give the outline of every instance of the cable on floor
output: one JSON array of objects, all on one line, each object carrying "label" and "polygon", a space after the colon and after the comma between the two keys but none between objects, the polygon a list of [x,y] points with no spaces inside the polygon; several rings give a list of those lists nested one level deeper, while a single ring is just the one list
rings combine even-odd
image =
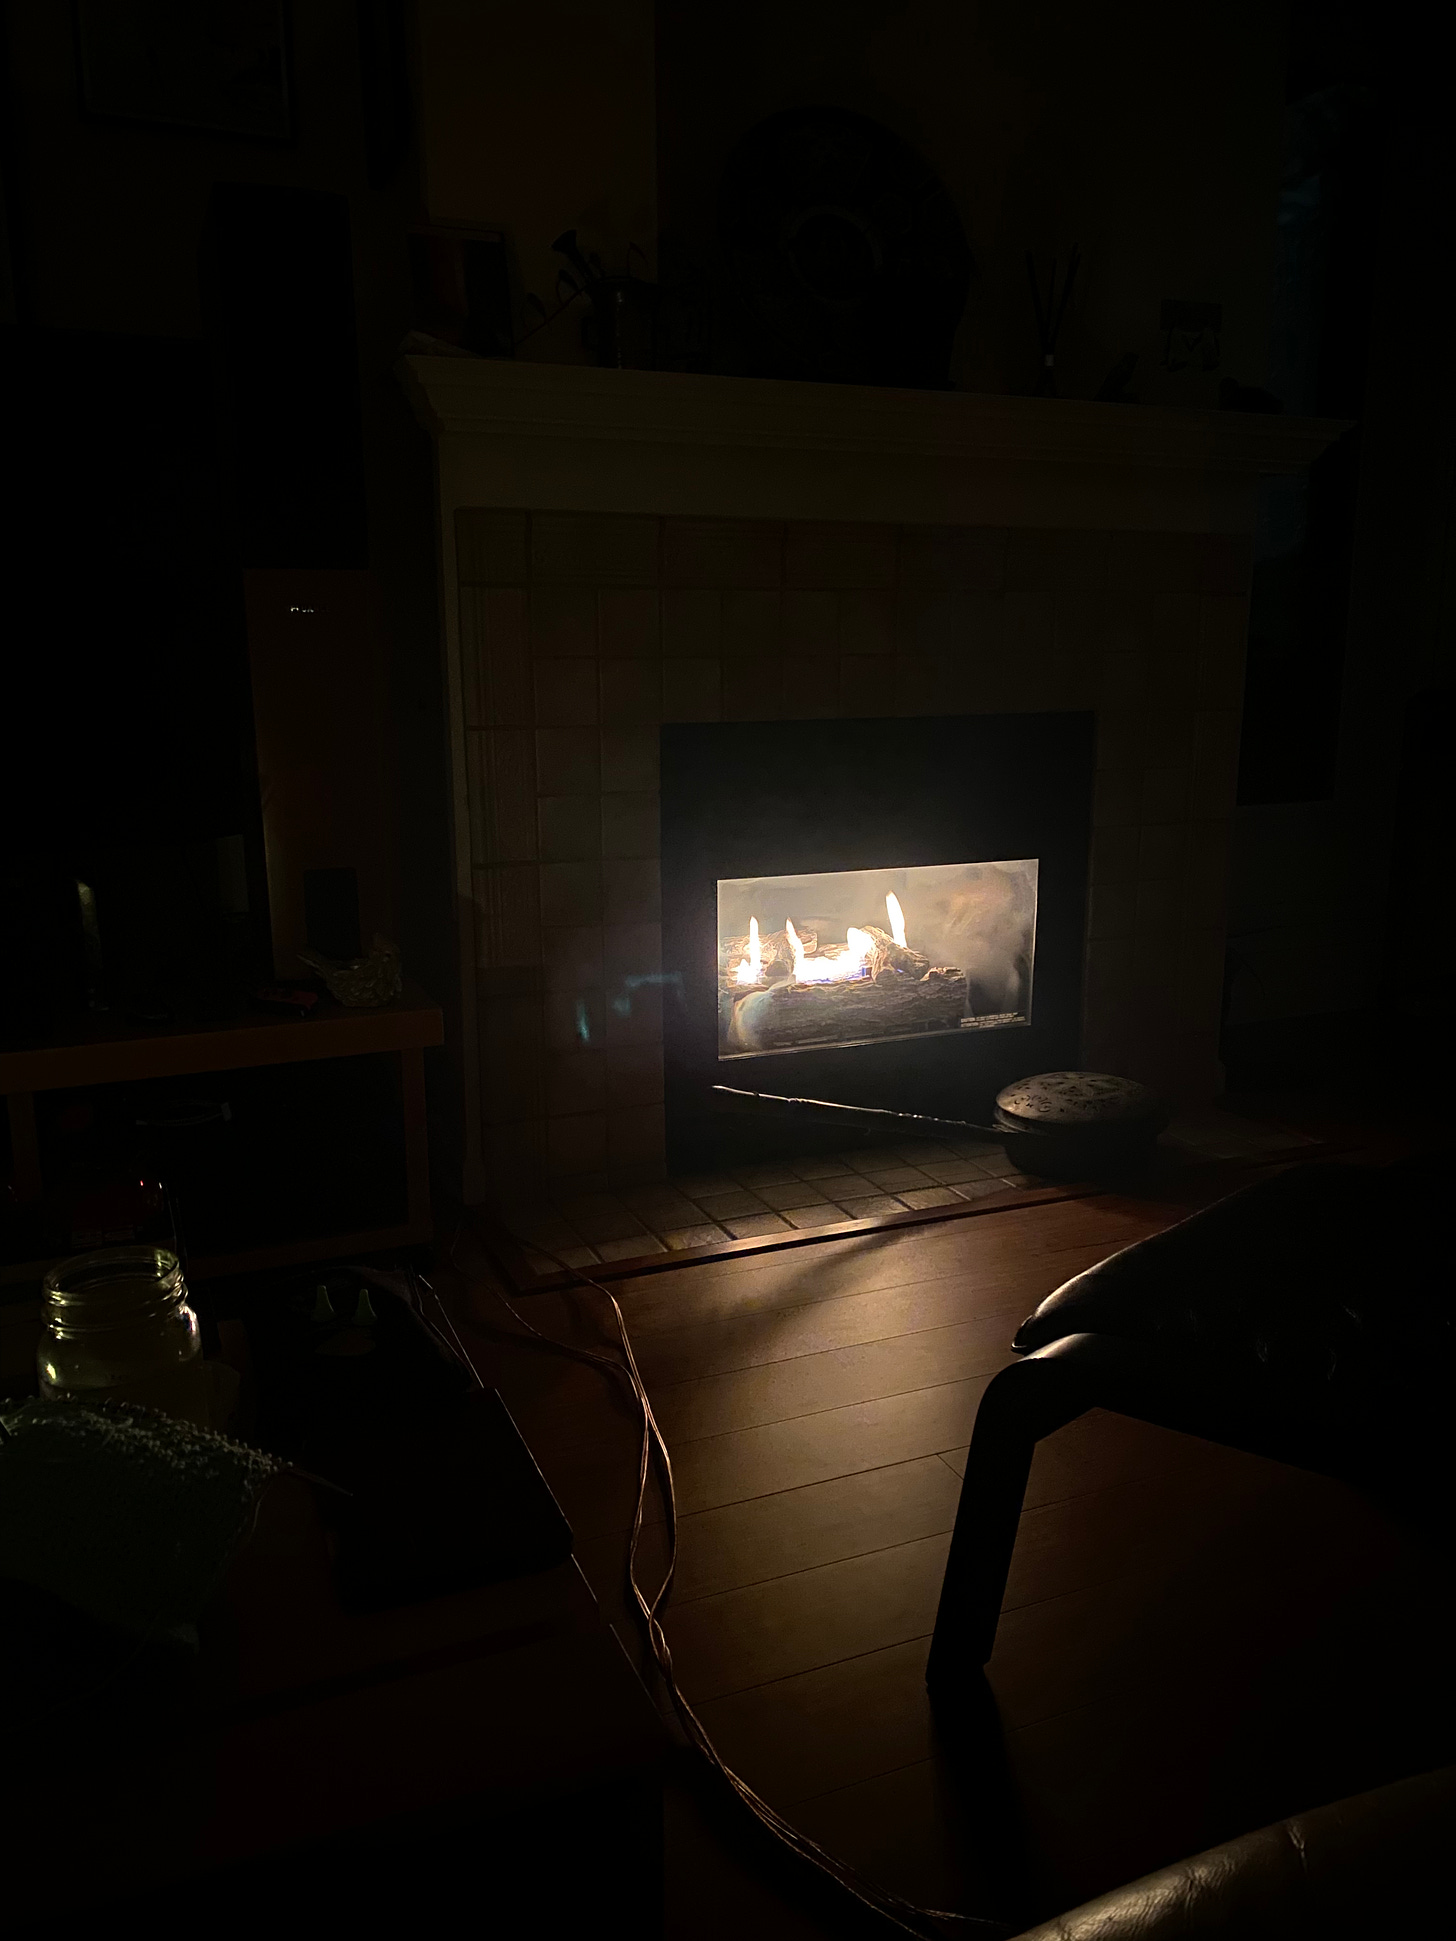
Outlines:
[{"label": "cable on floor", "polygon": [[[626,1589],[680,1724],[691,1746],[738,1800],[783,1847],[898,1931],[925,1941],[938,1941],[947,1931],[999,1941],[1015,1932],[1005,1923],[948,1911],[922,1908],[875,1884],[788,1822],[724,1761],[677,1683],[671,1652],[662,1623],[676,1573],[677,1517],[671,1460],[639,1371],[621,1307],[609,1287],[539,1246],[534,1247],[574,1281],[599,1293],[610,1306],[621,1351],[621,1359],[558,1340],[530,1324],[498,1284],[504,1275],[485,1245],[494,1271],[487,1280],[492,1292],[518,1326],[545,1347],[603,1371],[629,1386],[642,1420],[637,1492],[626,1561]],[[637,1564],[648,1480],[655,1464],[662,1491],[667,1535],[667,1566],[661,1586],[650,1599],[638,1583]],[[441,1298],[427,1279],[418,1277],[434,1301],[456,1351],[479,1385],[486,1387]],[[447,1258],[461,1276],[456,1254],[464,1224],[458,1222]]]}]

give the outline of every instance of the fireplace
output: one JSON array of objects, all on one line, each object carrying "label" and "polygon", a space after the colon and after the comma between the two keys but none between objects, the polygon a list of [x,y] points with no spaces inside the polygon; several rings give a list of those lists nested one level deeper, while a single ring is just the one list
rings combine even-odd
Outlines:
[{"label": "fireplace", "polygon": [[[1000,1082],[1075,1063],[1143,1079],[1186,1105],[1216,1097],[1229,831],[1233,810],[1255,491],[1260,477],[1300,471],[1341,427],[1305,419],[453,359],[408,359],[402,375],[436,441],[460,965],[450,1030],[462,1089],[467,1203],[539,1185],[584,1192],[657,1178],[706,1131],[712,1085],[976,1116]],[[896,938],[886,898],[896,871],[907,949],[967,978],[957,1022],[949,989],[908,994],[938,1028],[826,1038],[720,1043],[722,957],[746,958],[750,919],[794,961],[790,919],[809,963],[841,963],[851,929]],[[972,946],[927,931],[913,872],[978,870],[963,885],[1025,898],[1036,866],[1031,949],[1007,946],[1002,1000],[977,985]],[[889,1023],[880,972],[904,973],[876,938],[848,1000]],[[793,896],[744,908],[731,886],[788,878]],[[827,1015],[814,974],[785,1015]],[[871,874],[864,893],[820,881]]]},{"label": "fireplace", "polygon": [[835,1048],[1029,1024],[1032,1006],[1038,862],[1028,859],[727,879],[718,882],[718,1059],[748,1059],[819,1047]]},{"label": "fireplace", "polygon": [[766,723],[667,724],[661,731],[665,1128],[669,1170],[693,1170],[798,1148],[806,1133],[725,1105],[719,1086],[985,1122],[996,1091],[1018,1075],[1075,1064],[1080,1052],[1085,925],[1096,737],[1089,711]]}]

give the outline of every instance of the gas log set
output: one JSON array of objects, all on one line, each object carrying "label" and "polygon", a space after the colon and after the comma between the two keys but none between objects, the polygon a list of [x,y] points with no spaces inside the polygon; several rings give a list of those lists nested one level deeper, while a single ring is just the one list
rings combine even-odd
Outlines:
[{"label": "gas log set", "polygon": [[897,895],[885,897],[888,930],[873,923],[847,927],[843,946],[821,945],[817,933],[786,918],[782,929],[764,935],[756,917],[750,919],[749,934],[724,940],[719,951],[720,1056],[733,1056],[957,1030],[968,1011],[968,979],[963,968],[932,965],[928,957],[907,943],[904,914]]}]

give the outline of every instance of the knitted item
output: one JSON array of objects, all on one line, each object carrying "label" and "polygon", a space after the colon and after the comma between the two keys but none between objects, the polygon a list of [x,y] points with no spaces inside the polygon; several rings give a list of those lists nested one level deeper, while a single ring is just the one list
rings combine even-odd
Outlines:
[{"label": "knitted item", "polygon": [[195,1644],[193,1627],[251,1521],[261,1489],[282,1466],[272,1458],[206,1430],[136,1407],[34,1399],[0,1408],[0,1576],[38,1587],[106,1624],[145,1638]]}]

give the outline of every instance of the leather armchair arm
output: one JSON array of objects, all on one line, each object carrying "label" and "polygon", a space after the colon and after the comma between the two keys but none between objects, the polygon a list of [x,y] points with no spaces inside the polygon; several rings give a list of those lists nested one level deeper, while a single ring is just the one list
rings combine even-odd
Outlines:
[{"label": "leather armchair arm", "polygon": [[1456,1767],[1448,1767],[1292,1817],[1123,1886],[1029,1931],[1020,1941],[1289,1941],[1393,1940],[1448,1931],[1455,1899],[1448,1860],[1456,1842]]}]

